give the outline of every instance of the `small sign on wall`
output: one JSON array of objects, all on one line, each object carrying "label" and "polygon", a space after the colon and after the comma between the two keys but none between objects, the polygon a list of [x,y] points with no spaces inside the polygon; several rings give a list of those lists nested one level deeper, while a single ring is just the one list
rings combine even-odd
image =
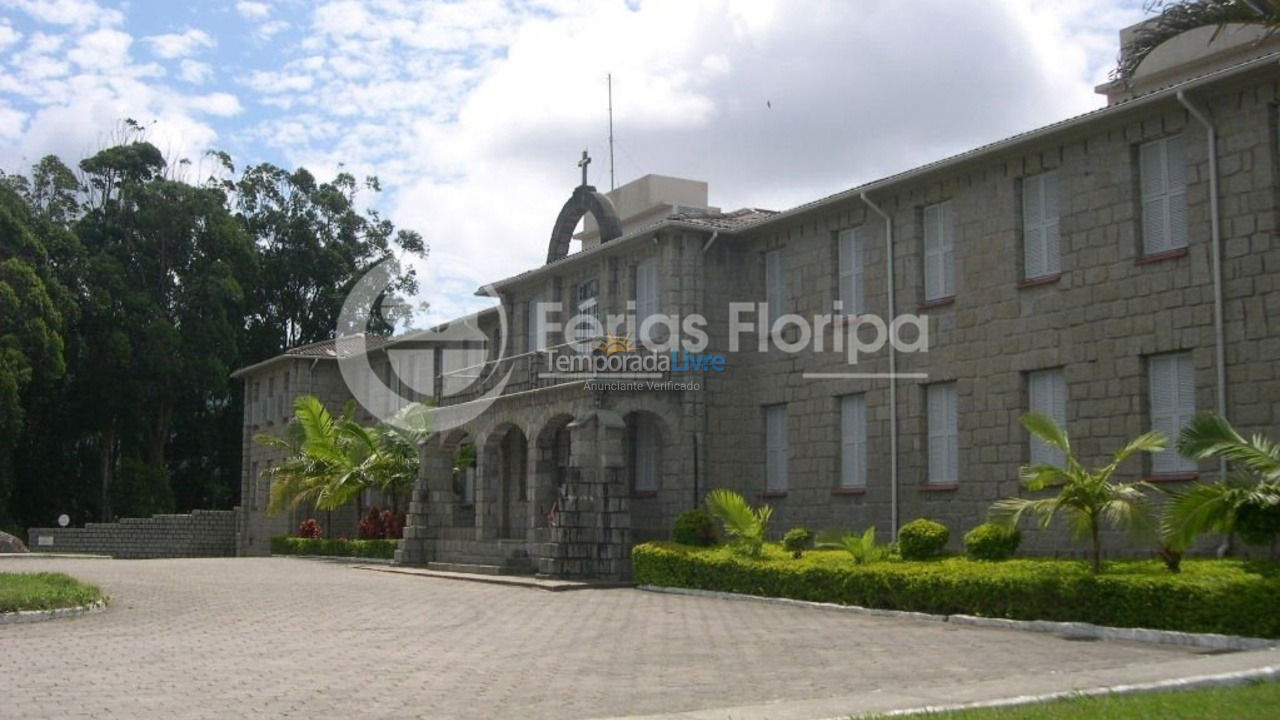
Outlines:
[{"label": "small sign on wall", "polygon": [[37,546],[54,546],[54,536],[37,536]]}]

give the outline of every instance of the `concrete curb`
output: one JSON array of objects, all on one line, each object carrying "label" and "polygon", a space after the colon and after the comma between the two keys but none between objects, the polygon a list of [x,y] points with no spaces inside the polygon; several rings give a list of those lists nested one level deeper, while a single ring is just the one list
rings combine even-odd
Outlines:
[{"label": "concrete curb", "polygon": [[[1165,690],[1190,690],[1214,687],[1227,687],[1257,682],[1280,680],[1280,666],[1269,666],[1261,668],[1211,675],[1196,676],[1145,683],[1122,685],[1052,693],[962,704],[925,706],[854,717],[907,717],[976,709],[1017,707],[1079,697],[1096,697],[1110,695],[1126,695]],[[848,720],[850,716],[842,716],[841,720]]]},{"label": "concrete curb", "polygon": [[867,615],[945,622],[962,625],[1028,632],[1051,633],[1070,638],[1125,641],[1173,645],[1228,651],[1271,649],[1280,646],[1280,641],[1267,639],[1207,633],[1195,633],[1137,628],[1120,628],[1081,622],[1032,621],[980,617],[960,614],[946,615],[868,608],[857,606],[768,597],[697,589],[641,585],[636,589],[662,593],[797,606]]},{"label": "concrete curb", "polygon": [[384,565],[391,566],[395,560],[387,558],[367,558],[348,556],[304,555],[282,554],[271,554],[270,557],[275,558],[284,558],[326,562],[342,564],[375,565]]},{"label": "concrete curb", "polygon": [[4,625],[37,622],[94,614],[104,611],[107,607],[107,602],[103,599],[87,605],[72,607],[41,610],[17,611],[4,613],[0,613],[0,625]]}]

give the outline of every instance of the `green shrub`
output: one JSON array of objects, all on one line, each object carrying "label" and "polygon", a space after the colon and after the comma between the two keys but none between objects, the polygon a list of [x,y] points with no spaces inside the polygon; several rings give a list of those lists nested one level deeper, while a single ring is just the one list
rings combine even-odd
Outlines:
[{"label": "green shrub", "polygon": [[808,529],[801,527],[797,527],[788,531],[785,535],[782,542],[783,548],[792,554],[794,558],[801,558],[804,551],[813,547],[814,537],[813,533]]},{"label": "green shrub", "polygon": [[877,544],[875,537],[875,526],[868,528],[863,534],[849,533],[839,538],[839,546],[847,552],[855,564],[871,564],[887,559],[890,554],[890,547]]},{"label": "green shrub", "polygon": [[1007,559],[1013,556],[1020,544],[1021,534],[1017,529],[1010,530],[991,523],[983,523],[970,530],[964,537],[966,554],[971,558],[979,560],[998,561]]},{"label": "green shrub", "polygon": [[951,531],[941,523],[923,518],[919,518],[904,525],[899,529],[898,538],[899,551],[903,560],[922,560],[939,556],[944,553]]},{"label": "green shrub", "polygon": [[1280,534],[1280,504],[1265,505],[1256,503],[1245,503],[1237,511],[1234,530],[1245,543],[1252,545],[1267,545],[1273,543]]},{"label": "green shrub", "polygon": [[1274,611],[1276,597],[1280,595],[1280,566],[1234,560],[1186,560],[1180,574],[1170,574],[1159,561],[1108,562],[1106,573],[1095,575],[1083,561],[1042,559],[1014,559],[1000,563],[978,562],[957,556],[929,562],[887,562],[857,565],[844,552],[815,550],[796,561],[776,544],[766,544],[760,559],[746,558],[724,547],[697,549],[665,543],[639,544],[633,552],[634,578],[640,584],[681,587],[939,614],[964,614],[1025,620],[1080,621],[1105,625],[1280,638],[1280,614]]},{"label": "green shrub", "polygon": [[674,542],[695,546],[707,546],[714,545],[716,541],[716,527],[714,518],[704,509],[699,508],[686,511],[678,515],[673,525],[672,538]]},{"label": "green shrub", "polygon": [[304,538],[280,536],[271,538],[271,553],[281,555],[322,556],[392,559],[399,540],[381,539],[355,540],[312,538]]},{"label": "green shrub", "polygon": [[715,489],[708,494],[705,502],[710,513],[721,521],[726,534],[733,539],[732,545],[736,551],[751,557],[759,557],[772,515],[772,507],[765,505],[753,509],[741,494],[727,489]]}]

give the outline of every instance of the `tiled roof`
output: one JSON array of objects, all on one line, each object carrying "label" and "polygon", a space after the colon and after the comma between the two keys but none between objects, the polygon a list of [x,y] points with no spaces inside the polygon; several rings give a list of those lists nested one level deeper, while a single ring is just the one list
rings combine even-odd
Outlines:
[{"label": "tiled roof", "polygon": [[743,208],[734,211],[726,212],[718,212],[700,211],[671,215],[669,220],[705,226],[714,230],[735,230],[755,223],[775,215],[776,211],[753,208]]},{"label": "tiled roof", "polygon": [[[337,339],[328,339],[288,349],[281,355],[287,357],[316,358],[338,358]],[[365,337],[365,342],[367,350],[375,350],[389,343],[391,338],[373,335]]]}]

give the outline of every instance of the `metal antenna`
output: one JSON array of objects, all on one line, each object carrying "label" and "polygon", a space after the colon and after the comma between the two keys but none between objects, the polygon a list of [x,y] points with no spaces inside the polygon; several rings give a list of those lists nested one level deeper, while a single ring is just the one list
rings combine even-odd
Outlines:
[{"label": "metal antenna", "polygon": [[614,148],[613,125],[612,90],[611,73],[607,74],[608,94],[609,143],[610,181],[610,187],[611,191],[615,189],[614,164]]}]

